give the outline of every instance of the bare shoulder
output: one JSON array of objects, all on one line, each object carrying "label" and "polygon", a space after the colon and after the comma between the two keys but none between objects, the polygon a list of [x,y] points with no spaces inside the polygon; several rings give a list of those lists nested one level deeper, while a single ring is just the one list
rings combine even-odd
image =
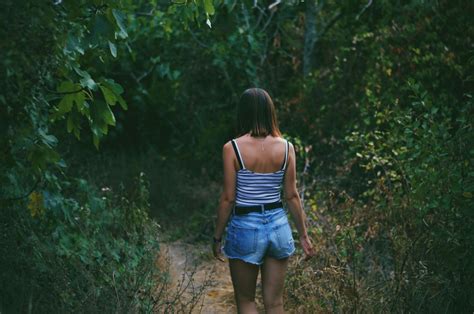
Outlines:
[{"label": "bare shoulder", "polygon": [[288,141],[289,147],[289,149],[294,151],[294,147],[292,142]]},{"label": "bare shoulder", "polygon": [[230,140],[226,142],[223,146],[223,150],[224,152],[228,151],[232,149],[232,144]]}]

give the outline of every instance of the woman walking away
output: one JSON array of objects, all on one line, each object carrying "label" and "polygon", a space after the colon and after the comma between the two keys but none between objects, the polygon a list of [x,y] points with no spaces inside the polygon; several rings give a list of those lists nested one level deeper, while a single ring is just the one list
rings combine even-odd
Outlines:
[{"label": "woman walking away", "polygon": [[[306,229],[304,213],[296,184],[296,164],[294,146],[281,137],[272,100],[265,90],[258,88],[250,88],[243,93],[239,101],[237,118],[239,131],[238,137],[226,143],[223,148],[224,184],[217,213],[216,227],[214,235],[213,253],[216,258],[224,262],[222,251],[228,259],[238,313],[257,313],[255,302],[256,283],[259,269],[261,273],[263,298],[266,313],[284,313],[283,304],[284,281],[289,258],[295,251],[294,241],[287,216],[288,210],[283,206],[280,195],[282,185],[287,206],[295,223],[301,244],[307,259],[314,255],[314,250]],[[225,244],[222,246],[222,237],[226,229]]]}]

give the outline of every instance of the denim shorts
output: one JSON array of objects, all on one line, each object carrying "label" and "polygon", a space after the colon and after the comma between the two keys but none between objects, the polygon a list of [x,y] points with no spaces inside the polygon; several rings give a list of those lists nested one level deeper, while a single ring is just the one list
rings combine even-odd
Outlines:
[{"label": "denim shorts", "polygon": [[236,215],[232,212],[226,231],[225,243],[222,247],[224,255],[230,259],[237,258],[249,263],[261,265],[265,256],[270,256],[277,259],[281,259],[292,255],[295,251],[294,241],[287,216],[287,210],[281,207],[270,210],[266,210],[262,212],[252,212],[242,215]]}]

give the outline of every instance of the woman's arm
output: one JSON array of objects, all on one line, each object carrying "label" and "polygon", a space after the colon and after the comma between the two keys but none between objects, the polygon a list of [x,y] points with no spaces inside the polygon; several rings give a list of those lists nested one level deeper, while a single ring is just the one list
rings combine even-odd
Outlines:
[{"label": "woman's arm", "polygon": [[300,237],[300,241],[307,258],[308,258],[314,255],[313,247],[307,233],[306,224],[306,217],[299,194],[297,190],[296,179],[296,154],[293,146],[290,142],[290,146],[288,158],[288,163],[285,175],[284,190],[285,198],[291,215],[295,224]]},{"label": "woman's arm", "polygon": [[[219,205],[216,211],[217,215],[216,222],[216,226],[214,234],[214,238],[220,239],[222,236],[232,210],[235,200],[236,176],[235,163],[236,161],[231,142],[227,142],[223,147],[223,151],[222,155],[223,159],[223,169],[224,175],[223,186],[223,190],[220,197]],[[220,245],[214,245],[214,255],[219,259],[223,261],[222,257],[220,255]]]}]

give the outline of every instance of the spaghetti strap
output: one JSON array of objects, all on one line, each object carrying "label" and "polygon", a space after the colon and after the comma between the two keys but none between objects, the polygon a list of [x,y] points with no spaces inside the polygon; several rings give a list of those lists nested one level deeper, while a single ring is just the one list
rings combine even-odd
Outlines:
[{"label": "spaghetti strap", "polygon": [[[237,143],[236,139],[232,139],[232,144],[239,163],[243,170],[244,171],[236,171],[236,195],[235,202],[236,206],[251,206],[272,203],[281,201],[281,190],[288,162],[288,158],[289,144],[284,138],[282,142],[285,146],[285,158],[281,161],[283,164],[280,170],[273,172],[255,172],[246,168],[245,167],[242,156]],[[279,142],[274,146],[281,145]]]},{"label": "spaghetti strap", "polygon": [[245,168],[237,143],[235,139],[232,139],[232,145],[237,158],[241,169],[245,169]]},{"label": "spaghetti strap", "polygon": [[284,170],[286,169],[288,157],[289,146],[289,142],[285,139],[286,144],[285,147],[285,157],[284,162],[281,169]]}]

